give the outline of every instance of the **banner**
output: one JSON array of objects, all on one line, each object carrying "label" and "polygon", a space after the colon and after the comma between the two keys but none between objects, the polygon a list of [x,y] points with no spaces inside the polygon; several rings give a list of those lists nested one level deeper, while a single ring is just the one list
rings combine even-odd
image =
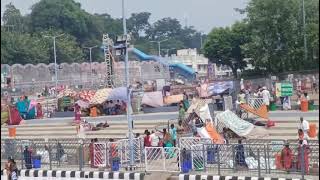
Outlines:
[{"label": "banner", "polygon": [[276,83],[276,97],[292,96],[293,92],[293,87],[292,83]]}]

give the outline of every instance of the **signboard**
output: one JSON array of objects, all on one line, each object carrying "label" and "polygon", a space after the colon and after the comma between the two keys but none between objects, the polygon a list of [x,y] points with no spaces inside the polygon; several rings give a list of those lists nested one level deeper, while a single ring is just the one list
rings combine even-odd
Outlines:
[{"label": "signboard", "polygon": [[292,83],[276,83],[276,96],[279,97],[288,96],[292,96],[293,92],[293,87]]}]

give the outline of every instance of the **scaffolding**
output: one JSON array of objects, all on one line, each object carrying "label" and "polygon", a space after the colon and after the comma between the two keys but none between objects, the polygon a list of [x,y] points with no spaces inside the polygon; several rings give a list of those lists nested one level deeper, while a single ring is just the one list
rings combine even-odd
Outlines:
[{"label": "scaffolding", "polygon": [[108,34],[103,34],[102,45],[103,45],[105,61],[106,65],[106,72],[105,76],[106,80],[106,87],[109,88],[113,88],[113,59],[112,52],[113,42],[111,38],[109,38]]}]

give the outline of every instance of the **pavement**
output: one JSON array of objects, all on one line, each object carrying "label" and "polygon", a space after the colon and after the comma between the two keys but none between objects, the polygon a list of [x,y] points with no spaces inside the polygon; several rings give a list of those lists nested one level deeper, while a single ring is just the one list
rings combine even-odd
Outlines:
[{"label": "pavement", "polygon": [[[291,118],[295,116],[298,121],[300,117],[311,118],[315,117],[318,121],[319,119],[319,110],[304,112],[293,110],[291,111],[270,111],[269,114],[270,119],[277,118],[281,118],[292,117],[289,119],[293,119]],[[162,112],[160,113],[136,114],[132,115],[133,122],[134,121],[139,121],[146,120],[150,121],[157,120],[170,120],[177,119],[178,117],[178,112]],[[26,119],[25,124],[35,124],[48,123],[50,120],[50,123],[73,122],[73,117],[67,117],[65,118],[47,118],[43,119],[27,120]],[[90,117],[83,117],[83,119],[85,119],[89,122],[98,122],[102,121],[103,122],[111,120],[114,121],[126,121],[126,115],[116,115],[112,116],[108,116]],[[216,111],[217,114],[220,111]]]},{"label": "pavement", "polygon": [[[17,126],[16,133],[16,138],[25,138],[29,139],[39,138],[39,134],[44,137],[51,138],[77,138],[76,127],[71,125],[74,117],[67,117],[65,118],[54,118],[30,120],[26,120],[24,124]],[[272,111],[270,114],[270,119],[276,122],[276,126],[267,129],[269,136],[265,137],[267,139],[297,139],[297,129],[299,122],[299,118],[303,117],[311,123],[314,124],[318,127],[319,117],[319,111],[299,112],[301,111]],[[93,117],[83,117],[89,122],[95,124],[102,122],[108,121],[110,127],[96,131],[92,131],[86,132],[86,138],[126,138],[128,131],[128,124],[125,115],[120,115],[116,116],[102,116],[91,118]],[[169,121],[178,123],[174,121],[178,116],[178,112],[161,112],[163,113],[143,114],[133,114],[134,128],[133,132],[143,134],[145,129],[152,130],[166,127]],[[8,127],[1,127],[1,134],[2,138],[8,137]]]}]

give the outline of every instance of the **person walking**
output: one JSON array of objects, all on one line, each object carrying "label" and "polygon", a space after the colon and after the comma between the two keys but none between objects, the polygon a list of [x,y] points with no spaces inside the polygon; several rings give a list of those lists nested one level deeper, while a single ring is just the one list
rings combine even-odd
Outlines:
[{"label": "person walking", "polygon": [[300,120],[299,129],[303,129],[302,130],[304,134],[304,139],[309,139],[308,133],[309,129],[309,122],[302,117],[300,117]]},{"label": "person walking", "polygon": [[179,103],[179,120],[183,121],[185,118],[185,108],[183,107],[183,103]]},{"label": "person walking", "polygon": [[81,118],[81,109],[79,105],[77,104],[76,103],[74,109],[75,115],[75,119],[74,120],[75,124],[80,124]]},{"label": "person walking", "polygon": [[173,144],[174,147],[176,147],[177,132],[177,130],[174,126],[174,124],[171,124],[170,127],[169,131]]},{"label": "person walking", "polygon": [[263,100],[264,103],[267,107],[267,111],[269,111],[270,100],[271,96],[269,91],[267,89],[265,85],[262,89],[261,93]]},{"label": "person walking", "polygon": [[43,116],[42,105],[39,103],[37,103],[36,108],[36,112],[37,116],[36,114],[37,119],[39,119],[43,118]]}]

